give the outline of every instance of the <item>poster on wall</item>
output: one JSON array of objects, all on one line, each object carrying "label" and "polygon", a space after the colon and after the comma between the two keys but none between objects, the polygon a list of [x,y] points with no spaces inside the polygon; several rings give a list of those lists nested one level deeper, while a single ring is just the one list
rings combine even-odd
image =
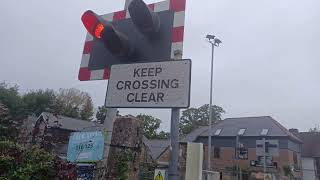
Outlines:
[{"label": "poster on wall", "polygon": [[103,156],[104,148],[104,136],[102,132],[98,131],[95,131],[91,132],[76,132],[72,133],[69,139],[68,149],[67,154],[67,160],[70,162],[95,162],[101,160],[102,160]]}]

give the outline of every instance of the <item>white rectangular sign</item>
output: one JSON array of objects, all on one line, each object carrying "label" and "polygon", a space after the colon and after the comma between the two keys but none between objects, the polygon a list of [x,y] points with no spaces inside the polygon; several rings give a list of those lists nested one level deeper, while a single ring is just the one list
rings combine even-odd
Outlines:
[{"label": "white rectangular sign", "polygon": [[107,107],[128,108],[187,108],[189,107],[190,95],[191,67],[191,60],[174,60],[168,61],[147,63],[123,64],[113,65],[111,68],[111,72],[107,90],[106,105]]}]

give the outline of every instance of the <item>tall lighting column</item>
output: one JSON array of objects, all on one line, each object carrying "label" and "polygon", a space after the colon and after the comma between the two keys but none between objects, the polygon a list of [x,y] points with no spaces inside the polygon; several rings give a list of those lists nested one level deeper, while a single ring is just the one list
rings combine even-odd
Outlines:
[{"label": "tall lighting column", "polygon": [[208,170],[207,179],[210,180],[211,175],[210,171],[212,170],[211,163],[211,155],[212,133],[212,105],[213,87],[213,69],[214,55],[214,51],[215,47],[219,47],[219,44],[222,43],[221,40],[220,40],[213,35],[209,35],[209,33],[206,37],[211,45],[212,47],[211,63],[211,67],[210,86],[210,95],[209,114],[209,128],[208,147],[208,157],[207,166]]}]

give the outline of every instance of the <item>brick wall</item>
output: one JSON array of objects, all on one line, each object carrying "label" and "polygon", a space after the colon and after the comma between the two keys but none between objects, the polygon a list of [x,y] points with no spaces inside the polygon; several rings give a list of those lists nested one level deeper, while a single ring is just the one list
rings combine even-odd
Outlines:
[{"label": "brick wall", "polygon": [[[248,148],[248,159],[244,159],[238,160],[235,159],[235,148],[231,147],[220,147],[220,158],[214,158],[214,146],[212,146],[211,159],[211,165],[214,170],[222,172],[226,172],[226,169],[231,169],[238,164],[241,169],[245,170],[254,171],[258,171],[262,172],[264,167],[254,167],[250,166],[250,160],[257,160],[256,148]],[[286,149],[279,149],[279,155],[273,157],[273,162],[277,162],[278,168],[267,168],[267,171],[282,176],[284,175],[283,170],[283,166],[290,165],[294,164],[293,156],[294,152],[290,150]],[[185,166],[186,164],[185,159],[187,148],[186,150],[186,146],[180,146],[181,152],[182,157],[180,157],[180,170],[182,177],[185,173]],[[169,162],[170,153],[169,148],[159,157],[158,161],[165,162]],[[207,145],[204,145],[204,154],[203,169],[207,169]],[[298,171],[293,173],[295,177],[302,177],[302,172]],[[301,162],[299,152],[298,154],[298,162]]]}]

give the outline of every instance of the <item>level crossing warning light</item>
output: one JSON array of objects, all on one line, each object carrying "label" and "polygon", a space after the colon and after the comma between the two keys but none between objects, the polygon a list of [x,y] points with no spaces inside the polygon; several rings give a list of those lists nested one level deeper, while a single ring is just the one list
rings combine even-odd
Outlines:
[{"label": "level crossing warning light", "polygon": [[127,9],[109,14],[99,15],[90,10],[86,11],[81,18],[84,26],[88,32],[85,43],[79,73],[79,80],[84,81],[109,79],[111,66],[115,64],[122,64],[148,62],[166,61],[174,58],[174,52],[178,50],[182,53],[183,45],[185,6],[186,0],[167,0],[157,3],[147,5],[143,0],[132,0]]},{"label": "level crossing warning light", "polygon": [[106,47],[112,54],[117,55],[128,55],[129,50],[128,38],[124,35],[117,31],[113,25],[109,22],[103,19],[93,12],[94,11],[89,10],[82,15],[82,21],[85,27],[90,34],[97,39],[101,40]]}]

